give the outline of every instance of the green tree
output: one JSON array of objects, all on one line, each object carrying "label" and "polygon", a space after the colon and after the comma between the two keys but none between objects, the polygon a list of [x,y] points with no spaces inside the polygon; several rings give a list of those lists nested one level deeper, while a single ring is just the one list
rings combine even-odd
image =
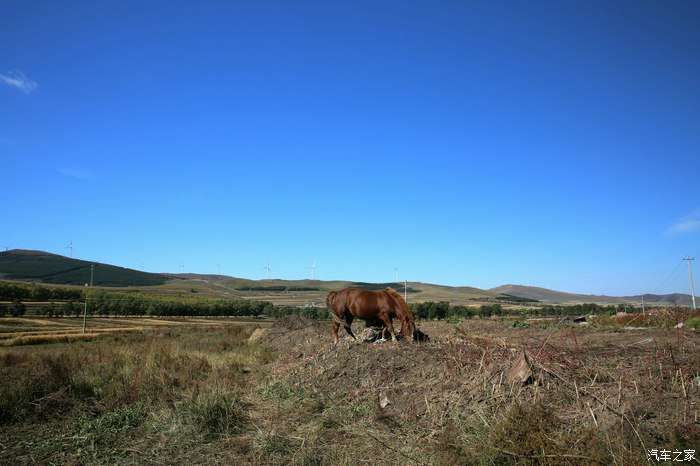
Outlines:
[{"label": "green tree", "polygon": [[78,304],[74,301],[67,301],[62,307],[60,314],[69,316],[72,315],[78,315],[79,313],[79,308]]},{"label": "green tree", "polygon": [[16,300],[13,300],[12,304],[9,305],[8,310],[11,316],[16,317],[20,317],[24,315],[26,311],[26,307],[25,306],[19,299],[14,299]]}]

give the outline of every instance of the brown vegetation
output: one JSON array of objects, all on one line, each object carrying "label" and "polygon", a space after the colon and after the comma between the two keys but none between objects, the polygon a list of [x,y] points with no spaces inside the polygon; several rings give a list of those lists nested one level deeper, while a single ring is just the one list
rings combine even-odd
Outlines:
[{"label": "brown vegetation", "polygon": [[[186,326],[104,336],[94,341],[0,349],[0,463],[241,464],[633,464],[644,464],[648,448],[697,449],[700,442],[698,369],[700,338],[694,330],[656,329],[631,330],[553,326],[544,328],[478,319],[461,323],[419,322],[418,326],[432,338],[429,344],[355,343],[344,339],[336,349],[331,345],[330,324],[290,316],[264,330],[254,325]],[[527,376],[509,383],[509,369]]]}]

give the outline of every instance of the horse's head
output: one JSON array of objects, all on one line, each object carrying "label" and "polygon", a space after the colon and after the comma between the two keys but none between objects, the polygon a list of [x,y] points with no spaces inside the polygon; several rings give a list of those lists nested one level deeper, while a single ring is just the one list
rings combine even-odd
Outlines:
[{"label": "horse's head", "polygon": [[409,313],[401,317],[402,321],[401,332],[404,337],[407,341],[413,341],[414,337],[415,325],[414,318],[409,310]]},{"label": "horse's head", "polygon": [[385,290],[393,299],[396,304],[394,310],[394,312],[399,319],[401,319],[401,332],[405,341],[413,341],[415,326],[414,318],[406,302],[401,295],[392,288],[386,288]]}]

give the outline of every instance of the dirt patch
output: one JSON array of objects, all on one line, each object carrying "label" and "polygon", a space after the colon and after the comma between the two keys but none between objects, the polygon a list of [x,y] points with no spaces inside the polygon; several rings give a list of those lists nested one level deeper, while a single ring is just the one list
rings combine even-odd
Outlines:
[{"label": "dirt patch", "polygon": [[287,316],[276,321],[270,327],[263,329],[256,329],[249,339],[249,343],[263,344],[279,351],[285,351],[298,345],[307,346],[312,346],[320,337],[322,324],[317,321],[301,316]]}]

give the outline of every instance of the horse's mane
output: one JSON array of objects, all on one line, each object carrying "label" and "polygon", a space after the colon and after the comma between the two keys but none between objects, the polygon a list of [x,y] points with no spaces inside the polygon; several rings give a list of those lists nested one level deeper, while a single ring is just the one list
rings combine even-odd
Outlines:
[{"label": "horse's mane", "polygon": [[404,313],[404,315],[412,317],[410,310],[406,302],[402,296],[394,289],[390,287],[386,287],[385,291],[390,294],[399,305]]}]

